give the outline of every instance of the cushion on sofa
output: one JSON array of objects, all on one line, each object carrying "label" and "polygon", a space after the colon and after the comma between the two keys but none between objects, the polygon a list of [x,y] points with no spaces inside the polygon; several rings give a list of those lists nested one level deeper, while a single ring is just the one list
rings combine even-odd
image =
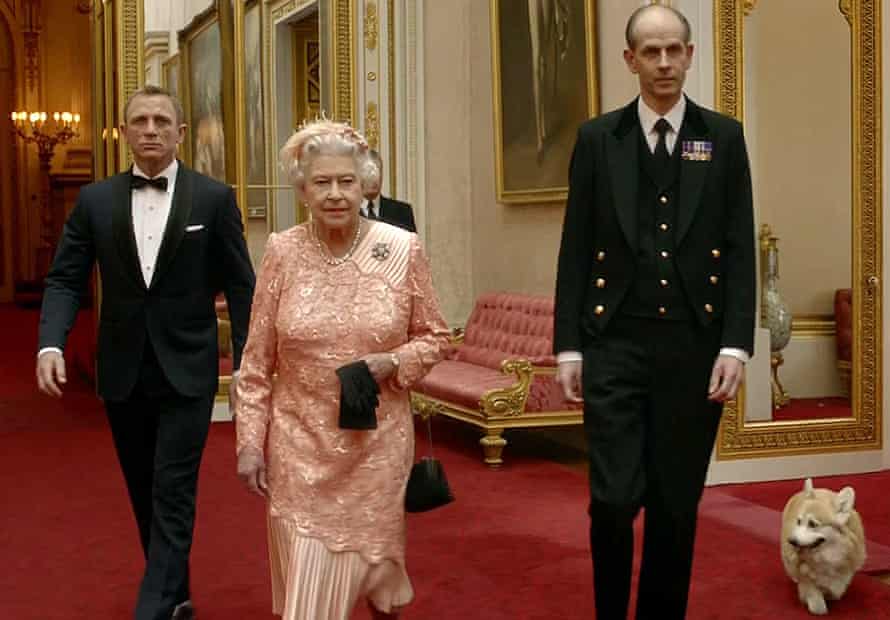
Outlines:
[{"label": "cushion on sofa", "polygon": [[478,298],[464,331],[464,343],[452,354],[452,359],[489,368],[499,372],[501,364],[506,359],[526,359],[534,365],[545,366],[555,366],[555,359],[552,354],[553,302],[552,298],[511,293],[488,293]]}]

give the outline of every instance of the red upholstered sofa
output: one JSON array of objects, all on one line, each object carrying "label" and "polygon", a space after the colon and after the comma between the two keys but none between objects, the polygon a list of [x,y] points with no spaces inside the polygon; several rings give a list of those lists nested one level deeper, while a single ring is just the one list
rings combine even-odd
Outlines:
[{"label": "red upholstered sofa", "polygon": [[421,415],[445,415],[480,427],[486,433],[480,440],[487,465],[496,467],[502,464],[502,452],[507,443],[502,435],[505,429],[571,425],[584,423],[581,405],[565,402],[560,386],[555,381],[556,361],[552,354],[553,298],[512,293],[489,293],[479,297],[461,336],[448,356],[431,370],[427,376],[412,388],[412,407]]},{"label": "red upholstered sofa", "polygon": [[841,382],[845,395],[849,397],[851,384],[853,335],[852,318],[852,288],[835,290],[834,309],[836,333],[836,344],[837,366]]}]

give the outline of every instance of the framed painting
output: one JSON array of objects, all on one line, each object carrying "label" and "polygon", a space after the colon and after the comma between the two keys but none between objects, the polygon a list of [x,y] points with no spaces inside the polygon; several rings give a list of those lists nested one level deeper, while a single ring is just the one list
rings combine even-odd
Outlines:
[{"label": "framed painting", "polygon": [[566,200],[569,162],[579,124],[598,113],[599,101],[596,62],[595,0],[491,0],[494,122],[497,201],[505,203],[545,203]]},{"label": "framed painting", "polygon": [[261,7],[258,0],[249,0],[245,5],[244,22],[245,116],[247,163],[247,212],[250,219],[265,219],[267,214],[267,169],[264,118],[264,82],[262,62],[262,38]]},{"label": "framed painting", "polygon": [[187,162],[198,172],[227,183],[226,149],[228,144],[224,119],[232,116],[224,110],[222,45],[218,13],[215,2],[210,8],[198,15],[178,34],[182,60],[182,98],[189,128],[186,143]]},{"label": "framed painting", "polygon": [[181,102],[182,96],[180,85],[180,55],[177,53],[166,59],[163,63],[163,87],[167,89],[173,96]]}]

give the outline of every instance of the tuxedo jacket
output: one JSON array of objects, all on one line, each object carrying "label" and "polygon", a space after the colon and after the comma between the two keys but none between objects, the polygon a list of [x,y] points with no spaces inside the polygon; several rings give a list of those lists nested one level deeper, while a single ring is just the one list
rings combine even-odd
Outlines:
[{"label": "tuxedo jacket", "polygon": [[[754,227],[749,163],[741,124],[735,120],[698,106],[688,99],[685,115],[674,149],[682,149],[674,231],[675,264],[694,317],[701,325],[718,325],[721,333],[720,346],[739,348],[753,354],[756,291]],[[637,264],[640,173],[641,130],[636,99],[625,107],[590,120],[580,126],[570,165],[570,184],[558,263],[554,331],[554,351],[583,351],[585,343],[604,331],[618,311],[633,281]],[[709,147],[709,155],[696,155]]]},{"label": "tuxedo jacket", "polygon": [[130,171],[82,188],[75,206],[67,221],[45,287],[39,333],[39,347],[64,347],[94,262],[98,264],[101,284],[101,303],[97,349],[97,386],[100,397],[116,402],[128,398],[139,376],[147,338],[168,380],[177,392],[186,396],[203,396],[218,387],[217,318],[214,299],[221,290],[225,295],[230,313],[234,369],[238,368],[246,336],[255,280],[243,233],[241,215],[231,188],[189,169],[180,163],[168,219],[150,285],[145,284],[137,251],[132,219]]},{"label": "tuxedo jacket", "polygon": [[379,197],[379,219],[385,222],[412,232],[416,232],[416,226],[412,208],[410,204],[405,202],[385,197],[381,195]]}]

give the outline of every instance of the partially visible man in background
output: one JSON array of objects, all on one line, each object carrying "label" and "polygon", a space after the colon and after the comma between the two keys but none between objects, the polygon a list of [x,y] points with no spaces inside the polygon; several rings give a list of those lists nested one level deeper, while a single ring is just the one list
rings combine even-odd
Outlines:
[{"label": "partially visible man in background", "polygon": [[376,150],[370,150],[370,156],[377,164],[380,170],[379,181],[364,188],[364,195],[365,199],[362,203],[360,210],[362,215],[370,219],[376,219],[412,232],[416,232],[416,226],[411,204],[386,197],[381,194],[381,188],[384,169],[380,155]]}]

